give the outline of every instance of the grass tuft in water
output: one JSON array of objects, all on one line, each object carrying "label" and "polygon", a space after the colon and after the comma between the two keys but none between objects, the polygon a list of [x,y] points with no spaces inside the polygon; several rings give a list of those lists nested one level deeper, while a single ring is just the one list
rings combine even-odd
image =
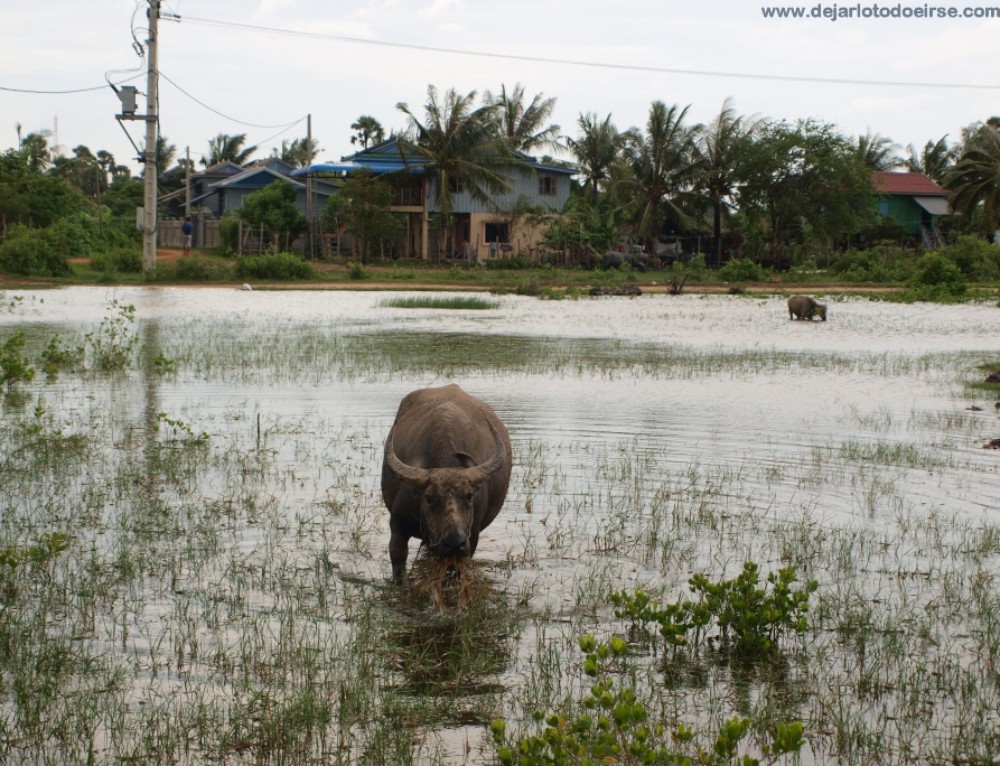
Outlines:
[{"label": "grass tuft in water", "polygon": [[475,310],[491,310],[499,307],[499,302],[476,296],[410,296],[391,298],[380,301],[378,305],[382,307],[412,309]]}]

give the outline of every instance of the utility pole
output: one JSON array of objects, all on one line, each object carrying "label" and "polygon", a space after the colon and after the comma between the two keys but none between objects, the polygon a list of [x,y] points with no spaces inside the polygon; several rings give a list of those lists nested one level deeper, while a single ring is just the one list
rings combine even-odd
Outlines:
[{"label": "utility pole", "polygon": [[311,166],[312,164],[312,145],[311,114],[307,114],[306,160],[306,171],[305,175],[306,193],[307,242],[307,246],[310,260],[315,260],[313,208],[313,195]]},{"label": "utility pole", "polygon": [[157,46],[160,0],[149,0],[148,21],[149,36],[147,42],[147,108],[145,118],[146,125],[145,148],[143,153],[144,165],[143,259],[143,268],[146,273],[154,273],[156,266],[157,236],[157,226],[158,172],[156,155],[158,127],[158,85]]}]

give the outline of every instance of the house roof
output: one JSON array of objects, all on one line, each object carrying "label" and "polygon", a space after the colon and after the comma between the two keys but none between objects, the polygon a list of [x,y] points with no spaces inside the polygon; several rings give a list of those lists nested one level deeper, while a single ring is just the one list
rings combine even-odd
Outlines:
[{"label": "house roof", "polygon": [[880,171],[873,173],[873,179],[876,189],[882,194],[906,196],[929,196],[948,197],[947,191],[922,173],[902,172],[886,172]]},{"label": "house roof", "polygon": [[[306,170],[335,170],[348,171],[352,169],[366,168],[377,174],[393,172],[404,170],[413,173],[422,173],[428,162],[426,158],[408,153],[400,147],[398,139],[393,137],[382,143],[343,158],[341,163],[328,164],[324,166],[312,166]],[[516,152],[516,156],[529,168],[559,174],[572,175],[577,172],[576,168],[545,164],[524,153]]]},{"label": "house roof", "polygon": [[283,181],[290,184],[297,190],[305,188],[303,184],[279,173],[267,167],[252,167],[224,180],[210,184],[206,193],[192,200],[192,203],[198,202],[210,196],[223,189],[230,188],[243,188],[255,190],[261,189],[276,181]]}]

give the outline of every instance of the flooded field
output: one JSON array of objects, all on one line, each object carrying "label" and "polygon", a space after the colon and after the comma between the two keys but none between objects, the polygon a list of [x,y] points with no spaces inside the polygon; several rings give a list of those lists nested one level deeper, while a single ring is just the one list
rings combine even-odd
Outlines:
[{"label": "flooded field", "polygon": [[[898,305],[851,298],[829,301],[829,322],[790,322],[783,297],[652,296],[551,301],[504,295],[483,311],[397,309],[376,292],[73,288],[54,291],[7,291],[0,301],[0,344],[20,331],[37,375],[3,395],[0,490],[0,761],[14,763],[495,763],[489,721],[504,718],[508,736],[534,730],[533,711],[558,709],[588,687],[579,636],[628,637],[629,661],[620,672],[667,731],[689,725],[709,751],[721,723],[737,715],[751,722],[739,751],[759,756],[780,721],[801,720],[805,739],[798,762],[823,764],[994,763],[1000,746],[1000,452],[983,446],[1000,436],[996,390],[974,385],[1000,364],[1000,310],[994,305]],[[388,519],[378,491],[383,443],[401,398],[412,389],[455,382],[491,404],[511,431],[515,465],[505,509],[482,535],[474,563],[485,583],[461,609],[438,609],[389,584]],[[800,580],[816,579],[807,629],[763,661],[737,665],[711,646],[678,654],[615,613],[610,594],[640,588],[665,603],[688,597],[690,577],[733,578],[752,560],[764,574],[793,566]],[[78,360],[53,376],[39,362],[54,335]]]}]

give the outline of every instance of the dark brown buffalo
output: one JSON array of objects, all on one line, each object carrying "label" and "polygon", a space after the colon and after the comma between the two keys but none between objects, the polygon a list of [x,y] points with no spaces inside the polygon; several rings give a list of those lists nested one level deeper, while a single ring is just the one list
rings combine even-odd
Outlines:
[{"label": "dark brown buffalo", "polygon": [[819,316],[822,321],[826,321],[827,317],[827,305],[818,303],[813,297],[798,295],[794,295],[788,299],[787,303],[789,311],[790,319],[810,320],[815,316]]},{"label": "dark brown buffalo", "polygon": [[433,555],[444,557],[471,557],[476,549],[480,532],[494,520],[504,503],[511,473],[512,453],[508,431],[490,406],[453,384],[414,391],[403,398],[386,441],[381,483],[383,499],[390,514],[390,533],[389,551],[394,581],[401,582],[405,572],[409,538],[414,537],[423,541]]}]

